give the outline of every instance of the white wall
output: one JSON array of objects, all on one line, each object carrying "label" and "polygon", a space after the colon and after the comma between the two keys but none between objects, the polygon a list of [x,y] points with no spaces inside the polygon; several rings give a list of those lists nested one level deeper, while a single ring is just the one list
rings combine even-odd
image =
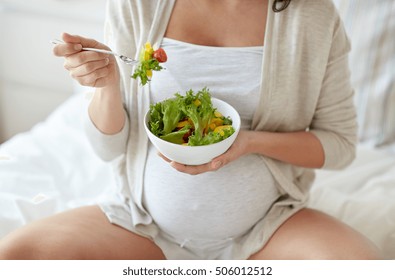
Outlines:
[{"label": "white wall", "polygon": [[62,32],[77,34],[101,40],[104,21],[105,0],[0,0],[0,143],[20,132],[28,130],[37,123],[45,119],[54,109],[74,92],[76,85],[63,67],[63,59],[53,56],[50,40],[59,37]]}]

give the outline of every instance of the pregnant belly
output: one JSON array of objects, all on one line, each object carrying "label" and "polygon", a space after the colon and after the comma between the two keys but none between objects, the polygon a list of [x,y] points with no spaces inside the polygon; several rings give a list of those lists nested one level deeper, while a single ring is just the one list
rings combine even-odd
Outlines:
[{"label": "pregnant belly", "polygon": [[144,205],[158,226],[167,233],[177,238],[186,239],[220,239],[237,237],[249,230],[258,220],[262,219],[279,195],[273,179],[262,158],[256,155],[249,155],[227,165],[215,172],[210,172],[199,175],[193,176],[176,171],[171,166],[158,156],[154,148],[150,148],[145,174],[144,197]]}]

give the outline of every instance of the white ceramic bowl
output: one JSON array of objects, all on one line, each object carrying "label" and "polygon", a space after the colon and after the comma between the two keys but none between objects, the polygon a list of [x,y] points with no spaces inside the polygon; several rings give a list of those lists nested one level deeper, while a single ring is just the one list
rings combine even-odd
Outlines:
[{"label": "white ceramic bowl", "polygon": [[148,126],[149,118],[149,112],[147,112],[144,118],[144,126],[148,136],[153,145],[157,148],[158,151],[171,160],[180,163],[188,165],[198,165],[210,162],[214,158],[222,154],[229,149],[235,140],[240,130],[240,117],[237,111],[232,106],[225,102],[216,98],[212,98],[213,107],[217,109],[223,116],[231,118],[233,128],[234,126],[235,131],[231,136],[217,143],[201,146],[187,146],[176,144],[163,140],[156,136],[150,131]]}]

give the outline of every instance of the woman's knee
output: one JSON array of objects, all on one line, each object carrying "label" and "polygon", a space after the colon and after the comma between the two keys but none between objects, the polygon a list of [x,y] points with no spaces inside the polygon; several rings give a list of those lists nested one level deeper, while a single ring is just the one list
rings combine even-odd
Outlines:
[{"label": "woman's knee", "polygon": [[0,240],[0,260],[13,260],[28,259],[23,256],[30,250],[26,250],[26,246],[20,242],[18,242],[17,238],[13,238],[12,234]]},{"label": "woman's knee", "polygon": [[[380,259],[381,255],[376,245],[370,240],[358,231],[346,224],[332,217],[320,212],[312,210],[308,210],[306,222],[311,222],[312,226],[305,226],[305,229],[309,229],[310,238],[303,239],[308,250],[301,250],[300,253],[310,253],[311,258],[317,259],[321,259],[342,260],[340,259],[357,260]],[[299,231],[300,234],[303,233]]]},{"label": "woman's knee", "polygon": [[11,233],[0,241],[0,259],[7,260],[5,259],[11,260],[34,259],[37,253],[39,253],[36,247],[37,242],[33,236],[26,235],[21,229],[16,232]]},{"label": "woman's knee", "polygon": [[251,257],[253,259],[336,259],[380,259],[380,253],[376,246],[368,239],[350,227],[331,217],[323,213],[309,209],[305,209],[297,213],[284,223],[276,232],[262,250]]},{"label": "woman's knee", "polygon": [[61,234],[53,235],[49,235],[43,232],[21,229],[15,232],[10,234],[1,240],[0,241],[0,259],[7,260],[22,260],[43,259],[41,260],[50,259],[78,259],[83,258],[80,251],[70,247],[71,242],[70,238]]},{"label": "woman's knee", "polygon": [[378,248],[374,244],[358,233],[356,233],[340,236],[343,233],[339,232],[339,236],[335,236],[333,239],[329,236],[324,237],[322,236],[312,237],[313,241],[310,243],[307,239],[301,244],[304,248],[293,252],[296,259],[302,259],[329,260],[375,260],[381,258]]}]

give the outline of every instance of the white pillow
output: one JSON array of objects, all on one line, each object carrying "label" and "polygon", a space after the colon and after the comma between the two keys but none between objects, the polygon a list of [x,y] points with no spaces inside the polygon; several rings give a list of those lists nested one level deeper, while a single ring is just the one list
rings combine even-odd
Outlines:
[{"label": "white pillow", "polygon": [[355,97],[355,103],[358,111],[359,133],[359,138],[361,142],[370,142],[377,146],[395,142],[395,4],[394,0],[382,0],[378,1],[366,0],[333,0],[339,11],[350,39],[352,46],[352,50],[350,54],[350,65],[352,76],[352,82],[356,92]]}]

